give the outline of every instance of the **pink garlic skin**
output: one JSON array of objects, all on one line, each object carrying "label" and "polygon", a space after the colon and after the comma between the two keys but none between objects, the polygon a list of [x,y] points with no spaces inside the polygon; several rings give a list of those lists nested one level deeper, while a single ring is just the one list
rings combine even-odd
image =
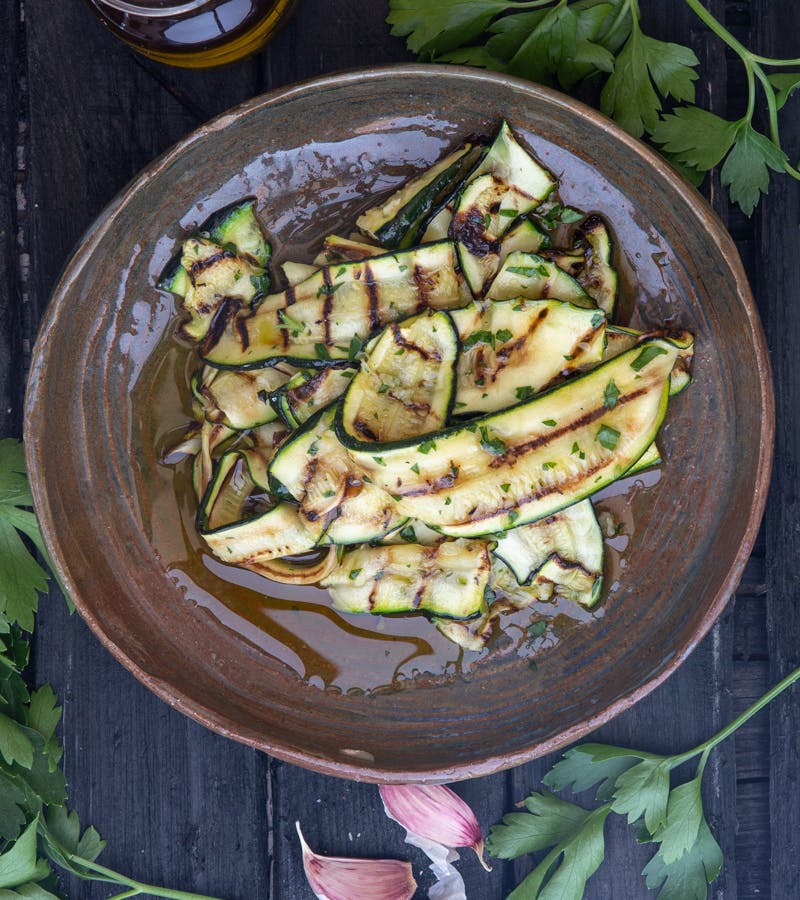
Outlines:
[{"label": "pink garlic skin", "polygon": [[410,863],[393,860],[377,860],[329,857],[314,853],[306,843],[301,831],[299,821],[296,826],[302,849],[304,870],[309,884],[319,900],[411,900],[417,888]]},{"label": "pink garlic skin", "polygon": [[465,847],[474,849],[485,869],[490,870],[483,858],[484,844],[481,828],[472,810],[461,798],[445,785],[380,785],[379,790],[387,813],[409,832],[450,848]]}]

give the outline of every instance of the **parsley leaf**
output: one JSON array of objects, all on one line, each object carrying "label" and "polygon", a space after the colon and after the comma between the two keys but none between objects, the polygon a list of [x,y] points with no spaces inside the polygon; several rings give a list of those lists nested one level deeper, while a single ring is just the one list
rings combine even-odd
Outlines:
[{"label": "parsley leaf", "polygon": [[658,900],[707,900],[707,885],[712,883],[718,876],[722,866],[723,855],[703,816],[694,844],[679,859],[666,863],[660,851],[652,858],[643,871],[648,889],[659,890]]},{"label": "parsley leaf", "polygon": [[4,614],[10,623],[17,623],[28,632],[33,631],[35,614],[38,604],[38,594],[47,590],[48,575],[32,556],[19,534],[26,536],[46,559],[46,553],[34,514],[26,508],[34,505],[27,481],[24,454],[21,444],[11,438],[0,441],[0,614]]},{"label": "parsley leaf", "polygon": [[583,896],[586,883],[604,859],[604,824],[611,807],[604,806],[592,811],[559,799],[548,793],[534,793],[524,801],[529,812],[512,814],[505,817],[502,824],[492,827],[487,845],[489,852],[502,858],[514,858],[525,853],[552,847],[551,851],[509,896],[507,900],[555,900],[559,898],[575,898]]},{"label": "parsley leaf", "polygon": [[645,759],[623,773],[617,778],[612,807],[613,811],[619,814],[627,814],[629,825],[633,823],[644,816],[645,826],[650,834],[655,834],[666,822],[668,801],[670,794],[670,776],[671,766],[669,760],[659,759]]},{"label": "parsley leaf", "polygon": [[679,107],[672,114],[663,116],[652,131],[652,140],[660,145],[678,162],[701,171],[706,171],[717,165],[725,156],[733,145],[738,125],[696,106]]},{"label": "parsley leaf", "polygon": [[758,202],[762,193],[767,194],[769,183],[769,170],[782,171],[787,161],[787,155],[764,135],[754,130],[748,122],[740,126],[735,139],[734,145],[723,166],[720,174],[722,185],[728,187],[732,201],[739,205],[746,215],[750,216]]},{"label": "parsley leaf", "polygon": [[634,751],[607,745],[588,743],[568,750],[563,757],[543,778],[543,783],[554,790],[562,790],[569,788],[576,794],[600,784],[596,796],[600,799],[611,799],[617,777],[635,765],[640,756]]},{"label": "parsley leaf", "polygon": [[610,410],[616,406],[620,393],[620,392],[613,379],[607,384],[607,385],[604,391],[604,398],[605,406]]},{"label": "parsley leaf", "polygon": [[442,0],[432,5],[427,0],[393,0],[387,22],[392,26],[391,33],[396,36],[406,37],[409,50],[427,58],[453,50],[481,35],[494,16],[504,11],[508,5],[504,0]]},{"label": "parsley leaf", "polygon": [[773,73],[768,76],[769,81],[772,86],[777,89],[776,98],[776,106],[778,110],[781,110],[796,89],[800,88],[800,72],[787,72],[785,73]]}]

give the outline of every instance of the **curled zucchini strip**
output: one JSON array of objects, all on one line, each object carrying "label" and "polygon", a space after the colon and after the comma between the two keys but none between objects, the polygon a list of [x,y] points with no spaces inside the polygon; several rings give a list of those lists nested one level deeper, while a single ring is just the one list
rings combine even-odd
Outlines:
[{"label": "curled zucchini strip", "polygon": [[330,546],[322,556],[308,560],[275,559],[244,564],[244,568],[277,582],[301,585],[308,585],[317,584],[334,570],[337,564],[337,552],[335,546]]}]

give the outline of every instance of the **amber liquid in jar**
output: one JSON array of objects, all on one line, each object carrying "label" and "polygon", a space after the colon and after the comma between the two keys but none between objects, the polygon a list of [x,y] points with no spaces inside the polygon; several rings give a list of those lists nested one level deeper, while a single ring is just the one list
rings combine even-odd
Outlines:
[{"label": "amber liquid in jar", "polygon": [[146,56],[163,63],[189,68],[202,68],[226,64],[250,55],[262,47],[286,21],[298,0],[86,0],[93,10],[112,32]]}]

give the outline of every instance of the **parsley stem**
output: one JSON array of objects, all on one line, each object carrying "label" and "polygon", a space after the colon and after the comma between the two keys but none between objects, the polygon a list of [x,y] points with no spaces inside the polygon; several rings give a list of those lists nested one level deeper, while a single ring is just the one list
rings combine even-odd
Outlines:
[{"label": "parsley stem", "polygon": [[[107,868],[95,862],[80,857],[74,854],[68,854],[68,860],[74,865],[97,875],[100,880],[106,880],[131,888],[118,895],[110,900],[118,900],[139,895],[147,895],[162,898],[166,900],[219,900],[221,899],[194,893],[170,889],[138,882],[136,880]],[[88,877],[92,877],[90,873]]]},{"label": "parsley stem", "polygon": [[751,52],[732,35],[705,7],[699,0],[685,0],[686,3],[699,18],[722,40],[744,60],[754,60],[760,62],[764,60],[755,58]]},{"label": "parsley stem", "polygon": [[721,730],[705,742],[699,745],[692,750],[673,758],[677,764],[688,760],[702,752],[704,760],[713,748],[726,739],[759,712],[762,708],[770,703],[773,699],[800,679],[800,668],[797,668],[774,686],[752,705]]}]

